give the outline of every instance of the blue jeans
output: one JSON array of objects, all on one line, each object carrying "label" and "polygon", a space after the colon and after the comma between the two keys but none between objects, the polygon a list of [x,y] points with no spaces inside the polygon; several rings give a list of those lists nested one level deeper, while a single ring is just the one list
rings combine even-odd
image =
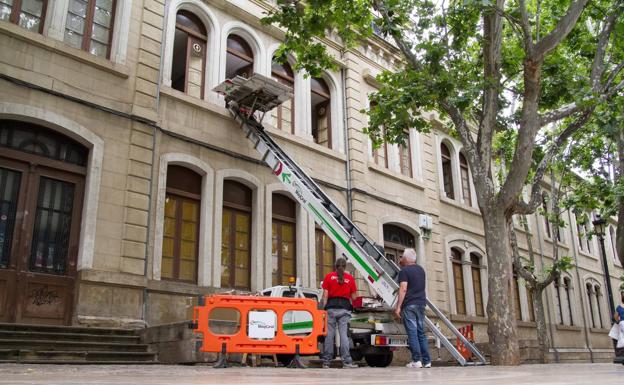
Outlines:
[{"label": "blue jeans", "polygon": [[407,333],[409,346],[413,362],[421,361],[423,365],[430,363],[431,361],[428,348],[428,341],[424,330],[425,306],[413,304],[413,305],[404,306],[401,311],[401,316]]},{"label": "blue jeans", "polygon": [[340,353],[343,363],[349,364],[353,363],[350,353],[350,346],[348,336],[348,326],[351,316],[351,311],[344,309],[328,309],[327,312],[328,319],[327,324],[327,334],[324,341],[323,350],[320,356],[323,362],[329,364],[334,357],[335,332],[338,331],[340,338]]}]

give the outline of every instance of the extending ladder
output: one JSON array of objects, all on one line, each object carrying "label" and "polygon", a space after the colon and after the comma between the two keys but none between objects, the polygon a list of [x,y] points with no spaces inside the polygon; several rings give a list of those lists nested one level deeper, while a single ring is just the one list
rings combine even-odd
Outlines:
[{"label": "extending ladder", "polygon": [[[240,77],[226,81],[216,87],[215,91],[225,96],[227,107],[241,127],[245,135],[249,139],[264,161],[302,207],[313,217],[315,221],[342,251],[342,255],[363,275],[373,289],[391,309],[395,307],[399,288],[398,277],[400,269],[393,261],[386,258],[382,248],[369,239],[332,201],[320,188],[282,149],[265,131],[261,123],[265,114],[292,97],[292,89],[258,73],[247,79]],[[427,298],[427,305],[444,324],[474,355],[478,359],[472,364],[485,364],[486,360],[479,350],[461,334],[435,305]],[[454,346],[430,320],[426,318],[427,327],[462,366],[467,365],[467,361]]]}]

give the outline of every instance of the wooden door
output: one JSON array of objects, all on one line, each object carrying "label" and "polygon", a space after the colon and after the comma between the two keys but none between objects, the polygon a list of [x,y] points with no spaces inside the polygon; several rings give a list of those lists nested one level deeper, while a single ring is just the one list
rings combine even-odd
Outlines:
[{"label": "wooden door", "polygon": [[0,320],[7,322],[55,324],[71,324],[80,224],[85,176],[52,167],[59,164],[51,159],[41,163],[39,157],[10,150],[3,150],[6,154],[14,157],[0,157],[0,191],[3,195],[0,205],[0,231],[2,238],[2,255],[0,265]]}]

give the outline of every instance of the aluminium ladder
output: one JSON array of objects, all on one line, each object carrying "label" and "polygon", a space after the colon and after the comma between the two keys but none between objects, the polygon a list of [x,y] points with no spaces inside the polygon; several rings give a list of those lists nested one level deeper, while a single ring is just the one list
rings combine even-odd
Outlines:
[{"label": "aluminium ladder", "polygon": [[[393,309],[396,303],[399,285],[397,281],[400,268],[381,251],[378,246],[361,231],[351,221],[318,186],[281,148],[265,131],[261,123],[264,115],[292,97],[292,89],[274,80],[255,73],[248,79],[240,77],[225,81],[213,90],[224,95],[227,107],[264,161],[302,207],[313,217],[315,221],[333,241],[337,245],[344,250],[343,255],[365,278],[376,293]],[[486,363],[485,358],[473,344],[465,338],[431,301],[427,298],[427,305],[444,324],[474,355],[478,360],[470,363],[482,365]],[[467,361],[427,316],[425,320],[427,327],[462,366],[468,365]]]}]

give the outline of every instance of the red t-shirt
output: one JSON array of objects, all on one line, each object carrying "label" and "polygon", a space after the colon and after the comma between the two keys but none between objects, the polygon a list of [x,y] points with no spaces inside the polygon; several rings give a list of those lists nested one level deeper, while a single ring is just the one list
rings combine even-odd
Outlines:
[{"label": "red t-shirt", "polygon": [[322,288],[328,291],[328,298],[337,297],[342,297],[350,299],[352,293],[356,292],[357,290],[354,277],[345,272],[343,275],[344,281],[341,285],[338,281],[338,276],[336,272],[331,272],[325,276],[322,284]]}]

